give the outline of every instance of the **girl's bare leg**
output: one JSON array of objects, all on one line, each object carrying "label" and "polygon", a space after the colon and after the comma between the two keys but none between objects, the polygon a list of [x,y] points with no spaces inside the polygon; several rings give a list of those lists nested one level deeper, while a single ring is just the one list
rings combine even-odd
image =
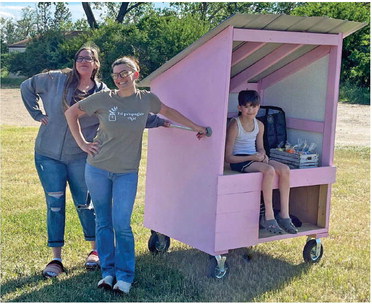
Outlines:
[{"label": "girl's bare leg", "polygon": [[265,209],[265,219],[268,220],[274,219],[274,216],[272,200],[273,182],[275,175],[275,169],[270,165],[265,163],[259,162],[255,162],[245,169],[245,172],[262,172],[263,174],[262,189],[264,201]]},{"label": "girl's bare leg", "polygon": [[290,182],[290,170],[288,166],[279,162],[270,159],[269,163],[272,167],[273,166],[276,172],[279,176],[279,180],[280,202],[280,217],[283,218],[289,218],[289,204]]}]

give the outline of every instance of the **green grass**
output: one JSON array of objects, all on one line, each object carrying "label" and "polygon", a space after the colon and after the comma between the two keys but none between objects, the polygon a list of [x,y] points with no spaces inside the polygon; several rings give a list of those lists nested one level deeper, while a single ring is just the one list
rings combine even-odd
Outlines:
[{"label": "green grass", "polygon": [[350,82],[343,82],[345,83],[341,83],[340,87],[339,96],[339,101],[344,103],[355,104],[359,104],[370,105],[370,88],[368,87],[359,87],[354,84]]},{"label": "green grass", "polygon": [[18,78],[1,77],[0,82],[1,86],[1,89],[12,89],[16,88],[17,89],[19,88],[21,83],[26,79],[26,77]]},{"label": "green grass", "polygon": [[318,264],[308,265],[303,262],[302,253],[306,238],[302,237],[260,244],[250,249],[252,260],[248,263],[243,257],[247,249],[232,250],[228,256],[231,274],[222,280],[216,280],[205,277],[209,260],[207,255],[173,239],[168,254],[153,256],[148,252],[147,243],[150,232],[143,227],[144,191],[146,155],[146,135],[137,199],[132,222],[136,240],[136,253],[137,257],[136,282],[129,296],[121,296],[95,289],[100,276],[99,272],[86,272],[82,266],[89,249],[83,239],[81,229],[69,195],[68,199],[64,262],[70,272],[53,280],[44,280],[39,273],[50,258],[50,249],[46,247],[45,211],[44,197],[33,163],[33,146],[37,128],[25,127],[2,127],[1,132],[1,181],[1,302],[28,302],[370,302],[370,148],[337,147],[335,154],[335,163],[338,168],[337,182],[333,185],[330,230],[329,237],[322,239],[325,254]]}]

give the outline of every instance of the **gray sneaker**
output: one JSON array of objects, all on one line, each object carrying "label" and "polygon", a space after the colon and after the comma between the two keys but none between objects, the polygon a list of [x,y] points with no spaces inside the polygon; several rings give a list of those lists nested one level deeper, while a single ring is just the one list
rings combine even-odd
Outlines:
[{"label": "gray sneaker", "polygon": [[111,290],[112,288],[113,283],[114,279],[113,276],[106,276],[105,278],[101,279],[98,283],[97,287],[99,288],[103,288],[107,290]]},{"label": "gray sneaker", "polygon": [[114,284],[113,290],[117,292],[122,293],[128,294],[131,288],[132,283],[125,282],[121,280],[118,280],[115,285]]},{"label": "gray sneaker", "polygon": [[297,234],[298,232],[297,228],[293,225],[291,218],[281,218],[279,214],[276,217],[277,222],[282,229],[288,233],[293,234]]}]

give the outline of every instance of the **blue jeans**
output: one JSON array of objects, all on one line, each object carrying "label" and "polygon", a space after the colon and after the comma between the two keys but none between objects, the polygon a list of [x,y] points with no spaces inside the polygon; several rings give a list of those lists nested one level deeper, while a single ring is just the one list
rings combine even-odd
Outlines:
[{"label": "blue jeans", "polygon": [[90,203],[90,199],[85,181],[84,174],[86,159],[84,158],[67,162],[60,161],[35,153],[35,165],[42,185],[45,193],[47,208],[47,220],[48,242],[48,247],[62,247],[64,244],[66,194],[66,187],[68,182],[72,196],[83,230],[85,240],[90,241],[95,241],[95,216],[93,208],[89,208]]},{"label": "blue jeans", "polygon": [[87,162],[85,172],[86,182],[90,193],[96,214],[96,224],[97,248],[101,264],[102,278],[110,275],[128,283],[132,283],[134,279],[135,265],[135,253],[134,238],[131,227],[131,217],[137,189],[138,176],[138,172],[130,173],[114,173],[91,166]]}]

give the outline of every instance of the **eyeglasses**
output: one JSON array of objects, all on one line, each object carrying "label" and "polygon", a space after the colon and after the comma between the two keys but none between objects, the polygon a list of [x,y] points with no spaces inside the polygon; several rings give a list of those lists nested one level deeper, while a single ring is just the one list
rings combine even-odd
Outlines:
[{"label": "eyeglasses", "polygon": [[88,57],[81,56],[79,56],[76,58],[76,62],[82,62],[84,61],[89,62],[93,62],[94,60],[94,58],[92,57],[86,56]]},{"label": "eyeglasses", "polygon": [[120,75],[121,78],[123,78],[127,77],[133,73],[133,71],[130,71],[124,70],[118,73],[112,73],[111,76],[114,80],[118,79]]}]

